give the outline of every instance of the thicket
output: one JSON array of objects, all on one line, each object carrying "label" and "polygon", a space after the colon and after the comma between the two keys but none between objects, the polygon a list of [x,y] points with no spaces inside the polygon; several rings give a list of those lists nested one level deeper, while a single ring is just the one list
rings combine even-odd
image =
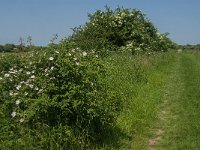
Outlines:
[{"label": "thicket", "polygon": [[[19,56],[3,56],[0,60],[0,82],[1,91],[0,104],[1,112],[0,116],[1,124],[0,145],[11,148],[9,145],[16,146],[18,145],[20,149],[26,147],[27,140],[34,141],[29,144],[32,148],[37,145],[37,148],[44,149],[49,146],[59,148],[80,148],[86,144],[101,139],[102,134],[110,128],[115,119],[119,103],[118,99],[112,91],[110,91],[106,84],[106,71],[96,53],[82,51],[78,48],[74,49],[66,46],[69,45],[64,43],[59,46],[41,52],[35,51],[28,53],[30,54]],[[50,139],[46,138],[51,135]]]},{"label": "thicket", "polygon": [[160,34],[153,24],[140,10],[136,9],[129,9],[119,8],[112,10],[109,8],[107,6],[105,11],[98,10],[94,13],[88,15],[89,21],[85,25],[74,28],[74,32],[71,38],[71,40],[75,42],[81,49],[88,50],[93,50],[97,51],[101,55],[106,54],[112,51],[129,51],[135,54],[156,51],[166,51],[169,49],[174,47],[174,43],[167,37],[168,33]]},{"label": "thicket", "polygon": [[[118,8],[114,11],[108,8],[104,11],[97,10],[94,14],[89,14],[89,21],[83,26],[75,28],[72,36],[63,40],[58,44],[51,44],[46,48],[39,51],[33,47],[30,52],[14,54],[1,54],[0,57],[0,120],[0,149],[80,149],[89,148],[91,145],[102,144],[108,135],[112,134],[112,130],[115,126],[116,119],[121,109],[123,101],[121,99],[122,93],[116,93],[108,83],[111,71],[107,69],[103,57],[112,52],[130,52],[134,54],[156,51],[166,51],[174,45],[168,37],[164,34],[159,34],[157,30],[141,11],[135,9],[131,10]],[[139,66],[135,66],[136,70],[135,81],[143,82],[143,71]]]}]

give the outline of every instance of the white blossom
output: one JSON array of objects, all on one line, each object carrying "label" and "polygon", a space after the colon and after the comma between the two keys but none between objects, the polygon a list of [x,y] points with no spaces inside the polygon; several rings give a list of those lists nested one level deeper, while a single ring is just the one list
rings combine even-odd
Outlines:
[{"label": "white blossom", "polygon": [[28,92],[25,92],[24,95],[27,96],[28,94]]},{"label": "white blossom", "polygon": [[40,93],[44,90],[42,89],[41,89],[37,92]]},{"label": "white blossom", "polygon": [[10,74],[14,74],[18,71],[9,71]]},{"label": "white blossom", "polygon": [[3,76],[5,77],[9,77],[11,75],[7,73]]},{"label": "white blossom", "polygon": [[11,115],[13,117],[17,116],[16,115],[16,112],[12,112]]},{"label": "white blossom", "polygon": [[49,69],[53,70],[54,68],[54,66],[53,66]]},{"label": "white blossom", "polygon": [[20,84],[23,84],[24,82],[25,81],[21,81]]},{"label": "white blossom", "polygon": [[14,96],[18,95],[18,93],[13,93]]},{"label": "white blossom", "polygon": [[20,100],[16,100],[15,104],[16,102],[16,105],[19,105],[21,103]]},{"label": "white blossom", "polygon": [[16,88],[18,91],[21,87],[21,85],[17,85]]},{"label": "white blossom", "polygon": [[35,87],[35,90],[38,91],[40,89],[37,87]]},{"label": "white blossom", "polygon": [[86,55],[87,57],[87,53],[84,51],[82,55],[85,57]]},{"label": "white blossom", "polygon": [[35,75],[33,75],[29,78],[34,79],[35,77]]},{"label": "white blossom", "polygon": [[21,124],[23,121],[24,123],[24,119],[22,118],[19,120]]},{"label": "white blossom", "polygon": [[13,96],[13,92],[12,91],[8,94],[11,96]]},{"label": "white blossom", "polygon": [[73,54],[69,53],[68,56],[71,56]]},{"label": "white blossom", "polygon": [[27,71],[29,72],[26,72],[27,76],[28,75],[32,72]]},{"label": "white blossom", "polygon": [[31,84],[29,84],[29,87],[31,88],[35,87]]},{"label": "white blossom", "polygon": [[53,57],[49,57],[49,61],[50,59],[51,61],[55,59]]},{"label": "white blossom", "polygon": [[1,80],[4,78],[0,77],[0,81]]},{"label": "white blossom", "polygon": [[81,64],[78,62],[76,62],[76,65],[79,66]]}]

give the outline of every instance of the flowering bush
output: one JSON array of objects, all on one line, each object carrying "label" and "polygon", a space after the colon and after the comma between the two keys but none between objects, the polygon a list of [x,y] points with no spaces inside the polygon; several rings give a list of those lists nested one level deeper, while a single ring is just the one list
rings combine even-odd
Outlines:
[{"label": "flowering bush", "polygon": [[[20,134],[29,134],[24,131],[37,131],[42,129],[51,131],[55,129],[55,135],[60,134],[65,135],[63,139],[59,139],[60,145],[64,145],[69,147],[68,143],[72,144],[71,137],[75,137],[75,142],[78,138],[76,137],[81,137],[83,141],[88,140],[95,140],[101,133],[106,126],[110,126],[115,118],[118,102],[117,100],[107,86],[104,78],[106,74],[106,72],[97,54],[90,52],[82,51],[78,48],[73,49],[68,47],[69,45],[63,42],[57,46],[51,47],[46,50],[38,52],[37,51],[33,51],[20,57],[21,58],[20,63],[14,63],[11,65],[5,65],[0,71],[0,85],[2,94],[0,98],[1,117],[10,128],[13,124],[13,129]],[[65,129],[64,133],[60,132],[60,127]],[[44,142],[43,144],[48,144],[48,142]],[[41,136],[40,138],[36,140],[41,140]]]},{"label": "flowering bush", "polygon": [[165,51],[174,44],[163,34],[159,34],[157,30],[149,19],[148,20],[140,10],[136,9],[128,10],[130,9],[124,9],[118,8],[114,11],[106,7],[105,11],[98,10],[93,14],[89,14],[89,21],[83,26],[77,27],[79,28],[74,28],[74,33],[71,39],[77,43],[80,48],[85,49],[91,49],[97,51],[101,55],[105,55],[110,51],[116,51],[121,50],[126,51],[130,51],[134,54],[137,53],[153,51]]}]

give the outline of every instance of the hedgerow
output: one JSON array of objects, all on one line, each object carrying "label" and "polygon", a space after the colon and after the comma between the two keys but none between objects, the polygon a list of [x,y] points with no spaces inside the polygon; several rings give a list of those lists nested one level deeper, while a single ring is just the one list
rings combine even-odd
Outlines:
[{"label": "hedgerow", "polygon": [[[27,138],[21,138],[25,136],[29,136],[29,140],[37,142],[37,147],[44,148],[48,147],[50,143],[58,148],[81,147],[85,146],[89,143],[97,140],[102,137],[103,132],[110,128],[114,122],[117,112],[119,102],[115,96],[114,92],[110,91],[105,79],[106,71],[99,58],[95,52],[90,52],[82,51],[78,48],[71,48],[65,41],[57,46],[50,47],[46,50],[40,51],[33,51],[20,57],[20,59],[13,57],[13,64],[8,57],[5,61],[1,59],[0,63],[4,64],[0,71],[0,85],[2,94],[0,98],[1,118],[1,125],[0,144],[8,146],[17,144],[21,148],[25,148],[23,144],[27,142]],[[46,134],[50,132],[52,138],[49,138]],[[7,65],[8,61],[11,65]]]},{"label": "hedgerow", "polygon": [[101,55],[105,55],[111,51],[130,51],[134,54],[155,51],[166,51],[174,45],[172,41],[168,37],[167,39],[167,34],[160,34],[153,24],[140,10],[136,9],[129,9],[119,8],[112,10],[109,8],[107,6],[105,11],[98,10],[93,14],[89,14],[89,21],[84,25],[79,27],[73,28],[74,32],[71,38],[77,45],[83,49],[88,49],[97,51]]}]

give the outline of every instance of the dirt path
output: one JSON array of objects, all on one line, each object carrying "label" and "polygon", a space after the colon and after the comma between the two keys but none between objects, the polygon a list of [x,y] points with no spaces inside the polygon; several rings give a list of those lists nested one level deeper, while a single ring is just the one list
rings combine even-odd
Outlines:
[{"label": "dirt path", "polygon": [[165,135],[167,126],[169,126],[170,122],[171,122],[175,121],[176,117],[176,115],[172,113],[173,105],[173,101],[174,101],[180,98],[182,91],[181,87],[182,87],[180,78],[179,77],[180,60],[178,58],[177,61],[174,66],[169,75],[168,79],[165,84],[165,92],[163,96],[163,100],[161,105],[160,107],[160,111],[158,115],[158,121],[154,128],[152,130],[153,134],[152,138],[149,139],[148,143],[148,150],[151,150],[162,149],[162,141]]}]

